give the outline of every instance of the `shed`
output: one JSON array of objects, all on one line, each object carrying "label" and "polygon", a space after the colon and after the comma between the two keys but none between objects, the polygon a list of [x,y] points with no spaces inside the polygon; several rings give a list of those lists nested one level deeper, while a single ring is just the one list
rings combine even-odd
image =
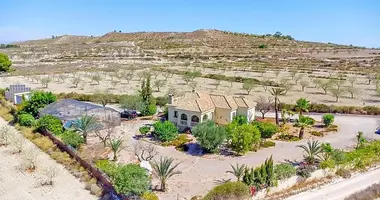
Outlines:
[{"label": "shed", "polygon": [[68,126],[72,121],[77,119],[84,115],[95,116],[98,120],[105,127],[119,126],[121,122],[120,115],[118,111],[112,108],[106,107],[88,102],[86,102],[70,99],[62,99],[47,106],[40,111],[39,115],[42,116],[47,115],[51,115],[61,119],[63,126]]},{"label": "shed", "polygon": [[8,89],[5,93],[5,97],[6,99],[14,104],[21,104],[24,99],[29,100],[29,99],[31,96],[31,88],[26,86],[22,84],[18,84],[16,85],[10,85]]}]

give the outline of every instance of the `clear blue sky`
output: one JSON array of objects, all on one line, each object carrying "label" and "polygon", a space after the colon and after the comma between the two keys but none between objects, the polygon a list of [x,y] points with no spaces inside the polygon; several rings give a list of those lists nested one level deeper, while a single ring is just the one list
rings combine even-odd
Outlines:
[{"label": "clear blue sky", "polygon": [[380,47],[380,0],[236,0],[232,1],[222,0],[1,0],[0,29],[0,42],[6,42],[49,37],[56,35],[70,34],[79,35],[101,35],[114,30],[121,30],[125,32],[148,31],[191,31],[204,28],[218,29],[259,34],[273,33],[277,31],[290,35],[297,39],[302,40],[329,42],[358,45],[370,47]]}]

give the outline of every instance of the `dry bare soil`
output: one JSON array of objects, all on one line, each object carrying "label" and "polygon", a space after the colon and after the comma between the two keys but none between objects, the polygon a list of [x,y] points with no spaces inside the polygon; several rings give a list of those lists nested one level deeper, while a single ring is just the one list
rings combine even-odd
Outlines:
[{"label": "dry bare soil", "polygon": [[[24,150],[35,151],[39,152],[37,159],[37,167],[35,171],[29,172],[21,168],[24,162],[23,154],[13,154],[10,146],[4,147],[0,147],[0,156],[1,160],[0,171],[0,199],[3,200],[77,200],[94,200],[98,198],[90,194],[90,192],[84,189],[84,184],[82,183],[68,172],[64,167],[53,160],[46,154],[40,151],[41,150],[29,141],[25,140]],[[52,179],[54,180],[53,185],[48,185],[42,186],[41,182],[46,179],[45,174],[46,169],[52,169],[57,175]],[[4,125],[6,122],[0,117],[0,125]]]},{"label": "dry bare soil", "polygon": [[[56,92],[68,92],[91,93],[98,89],[106,89],[113,93],[122,93],[135,94],[140,87],[141,82],[137,76],[139,70],[151,68],[174,69],[184,71],[199,70],[204,74],[216,74],[230,76],[237,76],[254,78],[261,81],[268,79],[278,83],[283,79],[288,79],[293,88],[281,100],[285,102],[292,103],[300,97],[305,97],[316,103],[359,106],[364,105],[377,105],[380,99],[375,90],[375,80],[368,84],[368,79],[374,79],[376,74],[380,72],[380,50],[352,46],[292,40],[282,37],[242,34],[216,30],[199,30],[191,32],[164,32],[108,33],[100,37],[76,36],[65,35],[49,39],[30,41],[16,43],[21,47],[0,50],[9,55],[13,62],[13,66],[16,70],[10,77],[0,80],[0,87],[5,87],[13,83],[24,83],[34,88],[40,88],[41,84],[31,81],[31,76],[35,75],[53,78],[58,74],[66,74],[63,82],[52,81],[47,89]],[[258,96],[270,96],[259,84],[249,95],[242,88],[242,83],[221,81],[218,88],[214,79],[196,78],[197,85],[196,89],[207,92],[238,95],[246,95],[255,100]],[[346,91],[342,94],[337,103],[331,92],[323,96],[323,90],[315,87],[314,79],[327,81],[330,76],[335,78],[342,74],[345,80],[343,86]],[[159,92],[155,91],[154,96],[161,96],[174,89],[182,93],[191,91],[191,89],[178,74],[166,80],[164,85]],[[82,80],[77,89],[73,87],[72,80],[73,74],[78,71]],[[102,80],[97,84],[89,79],[91,74],[96,72],[102,74]],[[356,77],[353,88],[354,92],[353,99],[348,91],[350,84],[347,77]],[[125,79],[125,74],[130,72],[133,68],[135,72],[132,81],[128,83]],[[302,78],[296,83],[291,76],[291,71],[297,71]],[[308,82],[305,91],[301,91],[301,82]],[[156,79],[164,80],[162,72]],[[115,81],[117,74],[121,76],[119,82]],[[275,76],[274,71],[280,71],[279,77]],[[152,71],[156,74],[163,71]]]}]

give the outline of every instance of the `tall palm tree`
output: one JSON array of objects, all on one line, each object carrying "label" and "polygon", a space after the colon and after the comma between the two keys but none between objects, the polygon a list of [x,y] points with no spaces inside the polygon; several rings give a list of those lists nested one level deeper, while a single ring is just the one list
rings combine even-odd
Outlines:
[{"label": "tall palm tree", "polygon": [[74,130],[82,134],[82,135],[84,139],[84,143],[87,144],[87,139],[88,133],[98,130],[101,128],[101,125],[94,116],[82,115],[80,118],[75,120],[72,124],[72,128],[74,128]]},{"label": "tall palm tree", "polygon": [[159,180],[160,178],[161,185],[161,189],[162,191],[166,191],[166,183],[169,178],[173,176],[182,173],[179,171],[175,171],[175,170],[178,166],[181,163],[179,163],[172,165],[174,160],[172,159],[174,158],[162,157],[161,157],[159,162],[154,162],[152,166],[153,170],[154,170],[153,173]]},{"label": "tall palm tree", "polygon": [[117,155],[122,149],[122,147],[123,139],[110,139],[109,142],[109,146],[111,147],[111,151],[112,150],[114,155],[113,158],[114,161],[117,161]]},{"label": "tall palm tree", "polygon": [[237,181],[240,181],[244,174],[244,172],[246,168],[246,166],[244,164],[240,166],[238,165],[240,164],[236,164],[236,167],[231,164],[231,166],[232,170],[226,171],[226,173],[230,173],[234,175],[237,179]]},{"label": "tall palm tree", "polygon": [[299,98],[301,99],[298,99],[295,106],[296,110],[298,110],[300,115],[304,114],[302,113],[304,112],[308,112],[309,106],[310,108],[310,103],[307,99],[303,98]]},{"label": "tall palm tree", "polygon": [[279,110],[278,108],[279,100],[279,96],[285,95],[286,90],[283,88],[271,88],[270,93],[274,98],[275,108],[275,112],[276,124],[279,125],[278,110]]},{"label": "tall palm tree", "polygon": [[299,145],[296,147],[302,148],[304,151],[304,160],[309,164],[310,164],[314,165],[317,160],[319,160],[320,156],[320,155],[323,151],[321,144],[320,145],[319,141],[310,141],[310,139],[307,143],[307,145]]}]

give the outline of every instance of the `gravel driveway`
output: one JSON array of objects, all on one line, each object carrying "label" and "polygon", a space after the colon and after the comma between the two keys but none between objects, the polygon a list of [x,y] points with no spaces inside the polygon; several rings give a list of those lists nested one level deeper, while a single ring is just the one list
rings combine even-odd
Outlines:
[{"label": "gravel driveway", "polygon": [[[224,173],[230,169],[230,164],[245,164],[252,167],[261,163],[272,154],[275,162],[284,162],[285,159],[293,160],[302,158],[302,150],[296,147],[297,145],[304,144],[308,141],[306,140],[296,142],[286,142],[276,141],[276,146],[273,148],[261,149],[257,152],[250,152],[243,156],[237,157],[217,156],[209,155],[201,157],[189,155],[185,153],[175,150],[174,147],[165,147],[157,146],[160,156],[169,156],[174,158],[177,162],[181,162],[178,168],[182,173],[171,178],[168,182],[169,191],[165,193],[159,194],[160,199],[170,200],[185,199],[189,199],[194,196],[206,194],[210,189],[222,181],[230,179],[235,180],[230,174]],[[379,139],[380,137],[374,134],[374,131],[380,118],[375,116],[358,116],[336,115],[334,124],[339,125],[339,132],[331,134],[319,139],[320,142],[329,142],[335,148],[345,149],[352,147],[355,143],[355,137],[358,131],[363,131],[366,137]],[[128,146],[131,146],[137,141],[131,137],[137,132],[140,126],[147,123],[151,123],[151,121],[137,121],[122,125],[128,140]],[[123,160],[129,160],[131,155],[131,149],[127,148],[121,154],[120,158]],[[310,116],[317,120],[321,120],[321,114],[311,114]],[[267,113],[268,118],[275,115],[272,113]],[[257,113],[256,116],[262,116]]]}]

